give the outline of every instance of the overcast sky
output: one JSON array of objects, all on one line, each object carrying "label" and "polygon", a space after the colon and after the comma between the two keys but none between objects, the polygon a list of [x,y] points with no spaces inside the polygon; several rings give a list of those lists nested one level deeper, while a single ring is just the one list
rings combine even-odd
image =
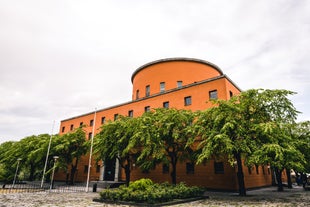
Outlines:
[{"label": "overcast sky", "polygon": [[51,133],[54,119],[55,123],[53,133],[58,133],[60,121],[64,119],[131,100],[132,85],[130,80],[133,72],[141,65],[158,59],[174,57],[186,57],[207,60],[217,65],[243,90],[254,88],[288,89],[299,93],[291,98],[297,109],[303,113],[299,115],[298,121],[310,120],[310,0],[262,0],[258,1],[238,0],[129,0],[70,0],[19,0],[0,0],[0,143],[10,140],[18,140],[32,134]]}]

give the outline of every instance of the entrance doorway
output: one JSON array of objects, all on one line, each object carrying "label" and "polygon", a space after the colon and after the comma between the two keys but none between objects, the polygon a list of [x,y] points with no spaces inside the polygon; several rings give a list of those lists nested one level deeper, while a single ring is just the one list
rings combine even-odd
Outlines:
[{"label": "entrance doorway", "polygon": [[114,181],[115,175],[115,167],[116,159],[106,159],[104,162],[104,167],[105,165],[104,172],[104,180],[107,181]]}]

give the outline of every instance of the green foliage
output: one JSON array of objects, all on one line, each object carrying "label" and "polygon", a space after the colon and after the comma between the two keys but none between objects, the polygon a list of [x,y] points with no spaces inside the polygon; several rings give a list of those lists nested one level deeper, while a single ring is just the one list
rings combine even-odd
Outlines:
[{"label": "green foliage", "polygon": [[55,137],[54,141],[53,142],[53,147],[51,151],[51,155],[57,155],[59,158],[57,162],[57,166],[61,168],[66,169],[68,172],[68,166],[71,165],[70,179],[70,183],[73,184],[74,180],[74,178],[77,168],[79,160],[81,156],[86,154],[89,149],[89,144],[86,138],[85,132],[82,127],[79,127],[72,132],[59,136]]},{"label": "green foliage", "polygon": [[177,162],[187,159],[193,160],[195,155],[192,148],[187,143],[191,135],[191,128],[194,118],[194,113],[190,111],[186,110],[169,109],[163,108],[159,108],[142,115],[139,140],[142,146],[141,153],[137,160],[141,168],[145,170],[149,170],[158,163],[161,162],[172,165],[171,179],[173,184],[176,184],[176,166]]},{"label": "green foliage", "polygon": [[135,162],[137,155],[139,152],[138,147],[139,149],[138,135],[140,134],[139,129],[140,118],[134,118],[119,116],[117,120],[103,125],[100,132],[95,136],[94,143],[94,153],[98,159],[96,160],[103,159],[101,160],[110,159],[119,159],[121,167],[125,169],[126,177],[126,182],[128,186],[130,179],[130,167],[131,163]]},{"label": "green foliage", "polygon": [[[218,100],[214,101],[215,106],[198,114],[193,130],[196,136],[198,135],[199,141],[198,149],[200,152],[197,162],[200,163],[206,160],[214,157],[227,158],[231,164],[237,162],[238,170],[238,179],[240,194],[245,195],[245,188],[241,157],[246,160],[246,165],[260,164],[268,162],[283,169],[284,167],[301,165],[303,161],[303,156],[294,148],[294,144],[288,144],[292,141],[288,135],[286,126],[294,124],[298,113],[292,103],[287,97],[295,93],[285,90],[273,90],[254,89],[242,92],[238,95],[233,97],[229,100]],[[191,143],[197,142],[197,137],[192,139]]]},{"label": "green foliage", "polygon": [[148,187],[153,185],[153,181],[150,179],[144,178],[139,180],[138,180],[134,182],[132,182],[129,184],[129,188],[131,188],[133,190],[142,190],[142,191],[147,189]]},{"label": "green foliage", "polygon": [[102,200],[117,201],[124,201],[140,203],[146,203],[150,204],[159,203],[170,201],[174,199],[182,199],[195,197],[202,196],[204,191],[202,188],[194,187],[189,187],[182,183],[175,185],[171,185],[166,183],[160,184],[154,184],[151,180],[147,179],[142,179],[131,183],[128,187],[122,186],[118,189],[107,189],[100,192],[100,196]]},{"label": "green foliage", "polygon": [[45,157],[46,155],[47,145],[50,135],[46,134],[39,135],[34,135],[24,138],[17,142],[11,142],[3,143],[0,147],[1,154],[0,158],[0,162],[5,166],[5,174],[8,175],[7,179],[11,180],[14,175],[14,170],[16,167],[18,157],[21,159],[19,173],[20,171],[24,175],[23,179],[31,180],[35,180],[40,178],[42,174],[42,166],[44,166]]},{"label": "green foliage", "polygon": [[16,157],[12,152],[14,148],[15,142],[9,141],[11,142],[5,142],[0,145],[0,180],[6,182],[12,181],[14,176],[15,170],[16,165],[15,165],[17,157],[16,159]]}]

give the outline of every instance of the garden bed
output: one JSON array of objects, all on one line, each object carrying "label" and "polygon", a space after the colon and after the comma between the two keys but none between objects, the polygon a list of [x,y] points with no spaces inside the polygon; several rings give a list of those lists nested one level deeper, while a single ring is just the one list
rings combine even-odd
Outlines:
[{"label": "garden bed", "polygon": [[99,202],[118,204],[122,204],[140,206],[158,206],[171,205],[188,202],[194,201],[202,199],[209,198],[207,196],[203,196],[204,189],[197,187],[191,187],[187,186],[183,183],[173,185],[165,183],[161,184],[154,184],[151,180],[147,179],[142,179],[131,183],[128,187],[124,185],[117,189],[106,189],[100,192],[100,199],[94,199],[94,201]]}]

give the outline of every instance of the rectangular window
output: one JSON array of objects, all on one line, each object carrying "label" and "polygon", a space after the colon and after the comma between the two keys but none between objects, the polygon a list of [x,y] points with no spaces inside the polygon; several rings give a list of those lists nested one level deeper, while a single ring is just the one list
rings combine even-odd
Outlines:
[{"label": "rectangular window", "polygon": [[187,106],[192,104],[192,101],[191,96],[188,96],[184,98],[184,105]]},{"label": "rectangular window", "polygon": [[88,140],[91,140],[92,136],[92,135],[91,131],[88,135]]},{"label": "rectangular window", "polygon": [[252,173],[252,167],[248,167],[248,174],[251,175]]},{"label": "rectangular window", "polygon": [[265,176],[265,166],[263,165],[262,167],[262,171]]},{"label": "rectangular window", "polygon": [[233,96],[233,92],[231,91],[229,91],[230,98],[231,97]]},{"label": "rectangular window", "polygon": [[101,124],[104,124],[105,122],[105,117],[101,117]]},{"label": "rectangular window", "polygon": [[194,163],[190,162],[192,163],[186,163],[186,173],[189,174],[194,174],[194,171],[195,167]]},{"label": "rectangular window", "polygon": [[267,169],[268,175],[270,175],[270,166],[268,166]]},{"label": "rectangular window", "polygon": [[84,165],[84,173],[87,173],[88,171],[88,165]]},{"label": "rectangular window", "polygon": [[133,110],[129,110],[128,113],[128,117],[133,117]]},{"label": "rectangular window", "polygon": [[162,167],[162,173],[164,174],[168,174],[169,172],[169,164],[163,164]]},{"label": "rectangular window", "polygon": [[214,162],[214,170],[215,174],[224,174],[224,167],[223,162]]},{"label": "rectangular window", "polygon": [[93,126],[94,122],[94,120],[90,120],[90,126]]},{"label": "rectangular window", "polygon": [[150,170],[148,169],[143,169],[142,172],[144,174],[149,174],[150,172]]},{"label": "rectangular window", "polygon": [[259,169],[257,165],[255,166],[256,170],[256,174],[259,174]]},{"label": "rectangular window", "polygon": [[168,102],[163,102],[163,107],[165,108],[169,108],[169,102],[167,101]]},{"label": "rectangular window", "polygon": [[218,95],[217,90],[212,90],[214,91],[209,91],[209,99],[211,100],[214,99],[212,100],[218,99]]},{"label": "rectangular window", "polygon": [[149,112],[150,110],[150,106],[146,106],[144,109],[145,112]]},{"label": "rectangular window", "polygon": [[183,84],[183,82],[181,81],[177,81],[177,88],[181,88]]},{"label": "rectangular window", "polygon": [[118,114],[114,114],[114,121],[117,120],[118,116]]},{"label": "rectangular window", "polygon": [[165,90],[165,82],[161,82],[160,85],[160,92],[164,92]]},{"label": "rectangular window", "polygon": [[139,90],[137,90],[136,93],[136,99],[139,99]]},{"label": "rectangular window", "polygon": [[80,122],[80,127],[84,126],[83,125],[83,122]]},{"label": "rectangular window", "polygon": [[96,173],[99,173],[100,171],[101,166],[98,164],[96,166]]},{"label": "rectangular window", "polygon": [[63,126],[62,128],[62,132],[64,132],[65,131],[65,127]]},{"label": "rectangular window", "polygon": [[145,95],[146,97],[150,96],[150,85],[147,85],[145,91]]},{"label": "rectangular window", "polygon": [[71,131],[72,131],[74,127],[73,123],[72,125],[71,123],[70,130]]}]

